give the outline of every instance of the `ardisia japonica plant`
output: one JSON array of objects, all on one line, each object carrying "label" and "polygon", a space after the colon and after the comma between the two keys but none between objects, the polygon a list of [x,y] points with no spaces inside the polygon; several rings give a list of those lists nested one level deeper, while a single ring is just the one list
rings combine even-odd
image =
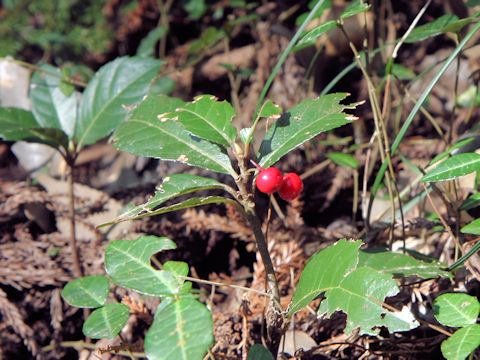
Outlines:
[{"label": "ardisia japonica plant", "polygon": [[163,61],[136,57],[121,57],[101,67],[89,82],[82,94],[75,90],[75,81],[63,75],[61,70],[50,65],[30,66],[37,70],[32,76],[30,89],[31,111],[17,108],[0,108],[0,138],[9,141],[25,141],[43,143],[52,147],[60,153],[68,167],[70,232],[70,243],[74,276],[82,276],[83,272],[77,249],[75,230],[74,169],[77,157],[85,146],[93,144],[109,135],[117,125],[124,120],[129,106],[135,104],[147,93],[161,66]]},{"label": "ardisia japonica plant", "polygon": [[[418,322],[408,308],[399,309],[385,303],[385,299],[398,294],[399,288],[395,280],[411,276],[428,279],[440,276],[449,277],[449,273],[436,261],[425,262],[404,254],[394,253],[384,250],[360,251],[361,241],[342,240],[313,256],[303,272],[289,307],[283,309],[275,272],[255,205],[254,187],[273,197],[276,191],[286,200],[298,197],[303,185],[297,173],[282,174],[275,165],[284,156],[318,134],[352,122],[356,119],[343,111],[355,108],[356,104],[344,105],[340,103],[347,94],[330,94],[319,98],[306,100],[284,112],[270,101],[266,101],[258,112],[258,118],[276,118],[262,139],[258,149],[253,149],[248,137],[255,133],[255,127],[238,131],[233,124],[235,113],[231,105],[210,95],[202,95],[189,102],[163,95],[151,95],[142,100],[132,111],[127,120],[118,127],[113,136],[113,143],[117,148],[137,155],[180,162],[230,176],[230,181],[222,182],[212,178],[188,174],[173,174],[165,177],[153,196],[144,204],[131,208],[102,227],[124,221],[145,218],[183,209],[209,204],[232,205],[249,223],[266,270],[269,302],[265,315],[268,348],[273,355],[277,354],[280,340],[294,314],[308,305],[313,300],[324,293],[319,313],[330,315],[339,309],[347,314],[347,334],[357,328],[361,334],[377,334],[381,326],[393,332],[410,330],[418,326]],[[160,251],[175,248],[171,240],[143,237],[136,240],[117,240],[108,246],[105,255],[105,268],[113,284],[161,299],[154,322],[146,334],[145,351],[148,359],[200,359],[208,350],[213,338],[211,315],[193,295],[190,282],[198,280],[188,276],[188,265],[183,263],[150,264],[150,257]],[[109,338],[116,336],[126,321],[127,308],[116,304],[106,304],[106,295],[102,295],[101,301],[95,303],[97,310],[85,322],[84,333],[95,338],[92,326],[100,334],[108,334]],[[88,298],[96,285],[85,285],[85,278],[70,283],[64,290],[63,296],[71,305],[82,306],[81,302],[72,298],[71,293],[79,293]],[[196,196],[177,202],[173,201],[180,196],[211,190],[224,191],[223,195]],[[102,278],[103,294],[108,293],[108,282]],[[202,319],[195,319],[197,310]],[[254,160],[254,168],[248,166]]]}]

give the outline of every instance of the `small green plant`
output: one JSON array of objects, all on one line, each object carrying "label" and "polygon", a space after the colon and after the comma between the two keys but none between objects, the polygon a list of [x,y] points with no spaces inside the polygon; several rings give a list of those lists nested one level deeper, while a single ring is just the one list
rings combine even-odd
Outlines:
[{"label": "small green plant", "polygon": [[477,323],[480,311],[480,303],[477,298],[463,293],[446,293],[436,298],[434,302],[434,314],[436,319],[444,326],[459,328],[446,340],[442,342],[441,349],[443,356],[448,360],[458,360],[467,358],[474,350],[480,346],[480,325]]},{"label": "small green plant", "polygon": [[159,70],[162,62],[158,60],[138,58],[122,57],[104,65],[87,84],[83,94],[76,91],[72,80],[64,76],[60,69],[47,65],[38,67],[32,78],[30,93],[32,111],[15,108],[0,108],[0,137],[9,141],[16,141],[20,140],[43,143],[55,148],[62,156],[69,169],[68,179],[69,183],[70,215],[70,242],[74,275],[80,277],[83,273],[76,242],[74,180],[75,163],[79,153],[85,146],[93,144],[109,135],[114,128],[125,119],[128,106],[132,106],[147,94],[152,82]]}]

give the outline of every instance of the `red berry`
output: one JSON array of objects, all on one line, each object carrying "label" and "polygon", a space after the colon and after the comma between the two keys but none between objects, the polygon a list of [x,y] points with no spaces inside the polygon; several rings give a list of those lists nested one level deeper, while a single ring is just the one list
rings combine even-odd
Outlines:
[{"label": "red berry", "polygon": [[259,191],[263,193],[270,194],[274,193],[274,192],[278,191],[282,183],[282,173],[278,169],[274,167],[269,168],[261,170],[256,179],[256,185]]},{"label": "red berry", "polygon": [[288,173],[283,176],[283,180],[281,185],[279,189],[279,196],[283,199],[289,201],[294,199],[299,196],[303,189],[303,183],[300,177],[295,173]]}]

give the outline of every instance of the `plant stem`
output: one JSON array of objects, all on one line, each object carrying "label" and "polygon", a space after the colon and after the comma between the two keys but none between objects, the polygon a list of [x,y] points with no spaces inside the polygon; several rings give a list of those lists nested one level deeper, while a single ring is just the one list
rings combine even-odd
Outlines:
[{"label": "plant stem", "polygon": [[73,158],[67,161],[69,168],[68,182],[69,194],[69,207],[70,229],[70,245],[72,258],[73,268],[74,273],[75,277],[82,277],[83,273],[79,259],[76,238],[76,231],[75,208],[74,185],[74,173],[75,167]]},{"label": "plant stem", "polygon": [[280,340],[283,334],[284,320],[280,303],[280,294],[276,277],[272,261],[270,257],[266,240],[261,227],[261,224],[256,214],[253,206],[244,206],[246,220],[251,226],[255,237],[257,248],[264,264],[268,289],[268,293],[272,295],[272,301],[270,302],[266,312],[266,319],[267,341],[268,347],[272,354],[276,355],[280,344]]}]

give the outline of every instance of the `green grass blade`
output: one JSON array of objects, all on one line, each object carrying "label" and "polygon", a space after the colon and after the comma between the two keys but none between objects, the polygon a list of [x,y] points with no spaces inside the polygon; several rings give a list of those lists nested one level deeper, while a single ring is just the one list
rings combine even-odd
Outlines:
[{"label": "green grass blade", "polygon": [[[480,21],[472,28],[451,54],[424,91],[413,108],[399,132],[394,141],[391,148],[391,156],[393,156],[398,148],[413,120],[435,85],[451,64],[456,58],[467,43],[480,28]],[[379,189],[389,163],[385,162],[382,165],[375,178],[370,197],[370,203],[372,203]]]}]

